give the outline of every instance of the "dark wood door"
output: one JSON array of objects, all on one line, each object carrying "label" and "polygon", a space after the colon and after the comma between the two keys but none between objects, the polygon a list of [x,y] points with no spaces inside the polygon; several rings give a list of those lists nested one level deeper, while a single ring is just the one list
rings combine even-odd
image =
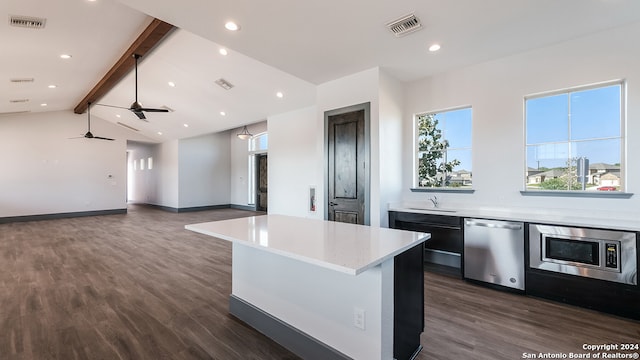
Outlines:
[{"label": "dark wood door", "polygon": [[328,220],[342,222],[358,224],[365,224],[365,176],[368,166],[365,154],[365,110],[360,110],[329,116],[327,125],[328,135]]},{"label": "dark wood door", "polygon": [[267,211],[268,197],[268,189],[267,154],[261,154],[256,156],[256,167],[257,171],[256,178],[256,211]]}]

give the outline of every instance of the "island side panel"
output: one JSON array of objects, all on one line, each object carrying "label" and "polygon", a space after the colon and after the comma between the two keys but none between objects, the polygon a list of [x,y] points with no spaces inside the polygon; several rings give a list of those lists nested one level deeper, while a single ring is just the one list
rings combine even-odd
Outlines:
[{"label": "island side panel", "polygon": [[[232,260],[232,295],[248,303],[342,353],[354,359],[393,359],[393,258],[356,276],[342,273],[239,244],[234,242]],[[365,311],[365,330],[354,326],[354,313],[358,308]]]}]

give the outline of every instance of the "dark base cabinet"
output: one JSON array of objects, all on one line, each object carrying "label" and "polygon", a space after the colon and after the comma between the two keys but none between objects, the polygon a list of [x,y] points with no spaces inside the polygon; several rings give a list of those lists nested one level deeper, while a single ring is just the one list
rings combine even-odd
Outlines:
[{"label": "dark base cabinet", "polygon": [[420,335],[424,330],[424,273],[422,265],[423,259],[423,253],[422,244],[408,250],[394,258],[394,358],[400,360],[410,360],[423,348],[420,344]]},{"label": "dark base cabinet", "polygon": [[389,211],[389,226],[390,228],[430,233],[432,238],[425,242],[424,251],[425,270],[462,277],[462,260],[461,260],[463,249],[463,220],[461,217],[446,215],[437,215],[416,213]]},{"label": "dark base cabinet", "polygon": [[[525,252],[526,266],[525,270],[526,295],[557,301],[632,319],[640,320],[640,285],[632,285],[586,277],[532,268],[530,262],[530,242],[540,240],[530,238],[529,225],[527,223]],[[636,263],[640,265],[640,233],[636,237]]]},{"label": "dark base cabinet", "polygon": [[640,320],[640,290],[638,286],[621,284],[607,281],[533,269],[528,269],[526,276],[526,294],[532,296],[563,302],[569,304],[604,312],[624,317]]}]

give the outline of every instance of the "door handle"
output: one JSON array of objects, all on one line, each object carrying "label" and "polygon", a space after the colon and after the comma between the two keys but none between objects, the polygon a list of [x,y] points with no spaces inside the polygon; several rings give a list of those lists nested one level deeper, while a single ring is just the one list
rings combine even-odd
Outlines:
[{"label": "door handle", "polygon": [[335,206],[340,204],[333,202],[329,202],[330,207],[331,206]]},{"label": "door handle", "polygon": [[517,224],[503,223],[498,223],[498,224],[482,222],[466,220],[466,225],[473,226],[478,226],[494,228],[506,229],[513,230],[519,230],[522,228],[521,225]]}]

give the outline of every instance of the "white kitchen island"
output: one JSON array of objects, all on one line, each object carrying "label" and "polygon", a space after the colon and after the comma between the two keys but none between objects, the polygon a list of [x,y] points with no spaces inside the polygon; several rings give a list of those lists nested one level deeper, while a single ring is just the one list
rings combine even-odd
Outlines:
[{"label": "white kitchen island", "polygon": [[420,350],[419,336],[423,329],[423,292],[422,243],[429,238],[429,234],[278,215],[265,215],[252,217],[187,225],[186,229],[232,242],[232,293],[230,297],[230,313],[252,326],[305,359],[409,359]]}]

